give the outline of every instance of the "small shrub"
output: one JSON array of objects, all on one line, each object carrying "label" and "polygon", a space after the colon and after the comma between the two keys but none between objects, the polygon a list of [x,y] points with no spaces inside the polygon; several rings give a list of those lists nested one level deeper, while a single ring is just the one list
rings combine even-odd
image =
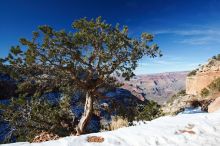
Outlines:
[{"label": "small shrub", "polygon": [[136,120],[144,120],[149,121],[159,117],[163,115],[162,113],[161,106],[155,102],[153,101],[149,101],[147,104],[141,107],[139,107],[139,109],[137,111],[137,115]]},{"label": "small shrub", "polygon": [[209,84],[207,88],[202,89],[200,95],[203,97],[207,97],[209,95],[215,94],[217,91],[217,93],[220,92],[220,77],[216,79],[211,83]]},{"label": "small shrub", "polygon": [[177,93],[179,95],[184,95],[182,96],[186,95],[186,90],[182,90]]},{"label": "small shrub", "polygon": [[182,90],[180,91],[176,94],[169,98],[169,101],[168,99],[167,103],[171,103],[176,99],[181,96],[185,96],[186,94],[186,90]]},{"label": "small shrub", "polygon": [[210,91],[206,88],[204,88],[203,90],[202,88],[200,95],[203,97],[207,97],[209,95]]},{"label": "small shrub", "polygon": [[220,62],[220,54],[217,55],[217,60],[219,60]]},{"label": "small shrub", "polygon": [[73,113],[71,112],[70,107],[70,103],[68,98],[63,98],[63,100],[57,105],[51,104],[51,103],[44,100],[36,99],[29,99],[21,98],[22,97],[15,99],[13,98],[10,104],[11,105],[3,106],[0,108],[4,110],[3,115],[3,119],[8,122],[13,130],[12,136],[15,137],[17,142],[22,141],[32,141],[34,137],[38,135],[43,131],[56,135],[60,137],[67,136],[75,132],[75,126],[77,122]]},{"label": "small shrub", "polygon": [[194,70],[190,72],[187,76],[192,76],[196,75],[197,70]]},{"label": "small shrub", "polygon": [[217,55],[212,57],[212,59],[220,61],[220,54]]},{"label": "small shrub", "polygon": [[212,59],[217,59],[216,56],[213,56]]},{"label": "small shrub", "polygon": [[220,77],[215,80],[208,86],[210,90],[220,92]]},{"label": "small shrub", "polygon": [[172,115],[176,115],[184,111],[185,110],[182,106],[182,108],[180,108],[176,111],[173,113],[172,114]]}]

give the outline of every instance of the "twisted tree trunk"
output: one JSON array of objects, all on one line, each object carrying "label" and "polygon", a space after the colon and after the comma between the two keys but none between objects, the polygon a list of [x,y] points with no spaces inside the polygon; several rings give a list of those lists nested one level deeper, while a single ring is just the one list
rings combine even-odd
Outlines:
[{"label": "twisted tree trunk", "polygon": [[84,112],[79,122],[77,127],[76,128],[76,133],[77,131],[76,135],[80,135],[84,133],[85,127],[87,126],[88,122],[90,119],[92,115],[93,109],[93,98],[90,93],[89,91],[86,95],[86,100],[84,108]]}]

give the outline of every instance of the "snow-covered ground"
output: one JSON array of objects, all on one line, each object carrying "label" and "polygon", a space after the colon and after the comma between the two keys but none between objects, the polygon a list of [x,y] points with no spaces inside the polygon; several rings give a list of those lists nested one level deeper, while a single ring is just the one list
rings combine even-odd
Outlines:
[{"label": "snow-covered ground", "polygon": [[[58,140],[40,143],[20,143],[1,145],[4,146],[220,146],[220,111],[215,113],[208,113],[186,114],[181,114],[174,117],[168,116],[162,117],[154,120],[150,122],[143,123],[137,126],[128,127],[119,129],[114,131],[106,132],[95,133],[86,135],[78,136],[73,136],[62,138]],[[88,136],[100,136],[104,138],[104,142],[100,143],[91,143],[87,142]]]}]

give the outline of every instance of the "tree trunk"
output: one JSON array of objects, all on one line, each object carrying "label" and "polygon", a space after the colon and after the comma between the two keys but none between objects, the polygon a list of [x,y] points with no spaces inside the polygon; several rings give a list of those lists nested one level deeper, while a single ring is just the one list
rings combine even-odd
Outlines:
[{"label": "tree trunk", "polygon": [[89,91],[86,95],[86,100],[84,108],[84,112],[79,122],[77,127],[76,128],[76,133],[77,131],[76,135],[80,135],[84,133],[85,127],[87,126],[88,122],[90,119],[92,115],[93,109],[93,99]]}]

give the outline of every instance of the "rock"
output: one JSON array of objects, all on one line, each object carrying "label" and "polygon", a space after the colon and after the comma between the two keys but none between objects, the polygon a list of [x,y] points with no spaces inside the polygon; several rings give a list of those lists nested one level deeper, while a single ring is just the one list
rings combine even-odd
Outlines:
[{"label": "rock", "polygon": [[208,112],[208,108],[209,104],[214,100],[210,99],[200,99],[195,96],[191,95],[180,95],[176,97],[172,102],[168,103],[162,107],[164,114],[170,115],[175,115],[180,113],[185,114],[195,113]]},{"label": "rock", "polygon": [[201,91],[201,90],[205,88],[217,78],[220,77],[220,71],[209,71],[205,72],[198,73],[194,76],[190,76],[186,78],[186,93],[192,95],[200,95]]},{"label": "rock", "polygon": [[188,72],[170,72],[166,73],[162,73],[146,75],[140,75],[136,76],[129,81],[121,81],[125,84],[121,87],[128,90],[140,100],[145,100],[145,99],[149,100],[153,100],[158,103],[160,104],[164,104],[169,98],[170,97],[182,90],[185,90],[185,82]]},{"label": "rock", "polygon": [[220,110],[220,97],[216,98],[208,107],[208,111],[209,113],[214,112]]},{"label": "rock", "polygon": [[210,59],[207,64],[205,64],[201,66],[197,69],[196,70],[196,74],[191,76],[188,76],[186,79],[186,93],[192,95],[200,95],[202,89],[206,88],[207,86],[220,76],[220,60]]},{"label": "rock", "polygon": [[162,107],[163,113],[167,114],[168,115],[174,115],[183,111],[185,111],[183,110],[187,107],[190,107],[190,103],[187,101],[193,100],[191,99],[195,98],[189,95],[185,95],[183,96],[179,96],[170,103],[167,104]]}]

